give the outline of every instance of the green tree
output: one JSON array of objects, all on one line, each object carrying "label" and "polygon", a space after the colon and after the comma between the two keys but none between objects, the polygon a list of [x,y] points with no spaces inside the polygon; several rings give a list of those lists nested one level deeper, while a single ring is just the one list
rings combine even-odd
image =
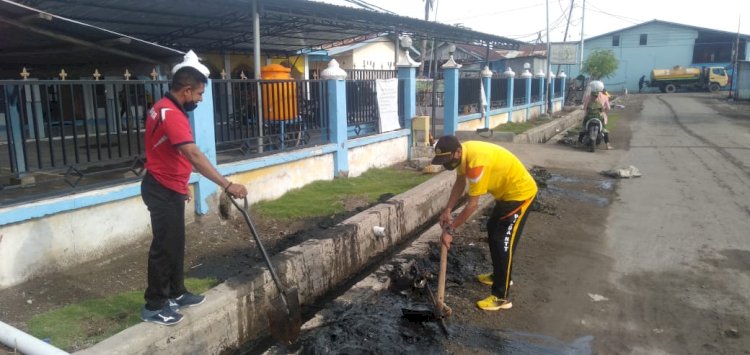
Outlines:
[{"label": "green tree", "polygon": [[608,50],[596,50],[590,54],[583,64],[582,73],[590,75],[593,80],[598,80],[610,77],[617,69],[619,65],[619,62],[612,51]]}]

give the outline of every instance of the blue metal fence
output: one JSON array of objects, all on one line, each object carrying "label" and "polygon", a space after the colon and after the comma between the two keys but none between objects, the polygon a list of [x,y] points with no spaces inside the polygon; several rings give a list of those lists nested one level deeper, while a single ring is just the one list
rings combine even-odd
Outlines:
[{"label": "blue metal fence", "polygon": [[466,114],[479,112],[481,103],[481,78],[459,78],[458,83],[458,96],[459,114]]},{"label": "blue metal fence", "polygon": [[491,86],[490,100],[491,102],[491,109],[498,109],[508,107],[508,78],[492,78],[490,86]]},{"label": "blue metal fence", "polygon": [[517,106],[526,104],[526,93],[527,79],[521,78],[513,78],[514,82],[513,93],[513,106]]},{"label": "blue metal fence", "polygon": [[[143,124],[146,113],[155,100],[160,99],[167,91],[167,82],[134,80],[77,80],[73,81],[49,80],[0,80],[0,126],[2,130],[0,141],[0,187],[7,189],[19,188],[7,181],[25,178],[35,173],[34,184],[24,186],[28,195],[45,190],[43,186],[54,186],[58,189],[74,189],[84,185],[102,182],[95,176],[110,175],[119,170],[118,179],[129,176],[136,179],[142,171],[144,151],[142,137]],[[121,173],[128,170],[132,171],[130,175]]]},{"label": "blue metal fence", "polygon": [[350,136],[363,136],[379,133],[379,113],[377,104],[376,87],[376,80],[346,80],[346,87],[347,124],[349,128]]},{"label": "blue metal fence", "polygon": [[540,82],[542,81],[536,78],[531,79],[531,102],[535,102],[542,101],[543,97],[540,97]]},{"label": "blue metal fence", "polygon": [[213,90],[216,147],[218,155],[217,159],[220,163],[241,160],[248,157],[329,142],[327,128],[327,99],[324,80],[303,80],[299,81],[283,80],[239,80],[212,80]]}]

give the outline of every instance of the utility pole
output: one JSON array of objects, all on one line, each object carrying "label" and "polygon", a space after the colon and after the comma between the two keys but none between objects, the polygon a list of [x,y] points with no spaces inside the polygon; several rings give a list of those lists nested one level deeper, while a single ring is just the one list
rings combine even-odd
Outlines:
[{"label": "utility pole", "polygon": [[[571,0],[570,11],[569,9],[568,20],[566,26],[566,28],[564,34],[563,43],[566,43],[568,34],[568,32],[572,16],[572,12],[574,7],[575,0]],[[557,68],[556,75],[556,76],[559,75],[561,66],[559,63]]]},{"label": "utility pole", "polygon": [[546,42],[547,40],[546,53],[547,60],[546,62],[547,66],[546,71],[546,88],[545,93],[547,108],[547,113],[551,115],[551,99],[552,99],[550,94],[551,68],[550,54],[551,42],[549,32],[549,0],[546,0]]},{"label": "utility pole", "polygon": [[582,68],[582,67],[584,59],[584,26],[585,8],[586,0],[583,0],[582,12],[581,27],[580,49],[579,75]]},{"label": "utility pole", "polygon": [[736,80],[738,76],[738,67],[739,47],[741,18],[741,14],[738,18],[738,29],[736,39],[734,54],[733,74],[732,77],[732,86],[734,90],[730,87],[730,99],[732,96],[732,91],[735,99],[736,99],[737,93],[737,84]]}]

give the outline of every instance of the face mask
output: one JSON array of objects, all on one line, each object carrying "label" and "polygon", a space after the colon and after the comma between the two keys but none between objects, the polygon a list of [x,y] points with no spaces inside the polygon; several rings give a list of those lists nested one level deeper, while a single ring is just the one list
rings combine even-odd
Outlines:
[{"label": "face mask", "polygon": [[443,164],[443,166],[446,170],[450,170],[451,171],[457,168],[460,164],[460,159],[454,159],[450,161]]},{"label": "face mask", "polygon": [[187,112],[189,112],[194,111],[197,107],[197,103],[193,101],[189,102],[187,102],[183,105],[183,109]]}]

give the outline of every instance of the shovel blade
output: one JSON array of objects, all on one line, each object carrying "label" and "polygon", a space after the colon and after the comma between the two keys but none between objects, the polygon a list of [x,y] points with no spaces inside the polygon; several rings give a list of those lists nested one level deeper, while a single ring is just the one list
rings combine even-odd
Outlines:
[{"label": "shovel blade", "polygon": [[287,290],[281,295],[271,301],[271,307],[268,312],[269,322],[269,327],[272,337],[278,341],[287,345],[294,343],[299,336],[302,323],[301,316],[301,310],[299,300],[298,290],[294,288]]}]

